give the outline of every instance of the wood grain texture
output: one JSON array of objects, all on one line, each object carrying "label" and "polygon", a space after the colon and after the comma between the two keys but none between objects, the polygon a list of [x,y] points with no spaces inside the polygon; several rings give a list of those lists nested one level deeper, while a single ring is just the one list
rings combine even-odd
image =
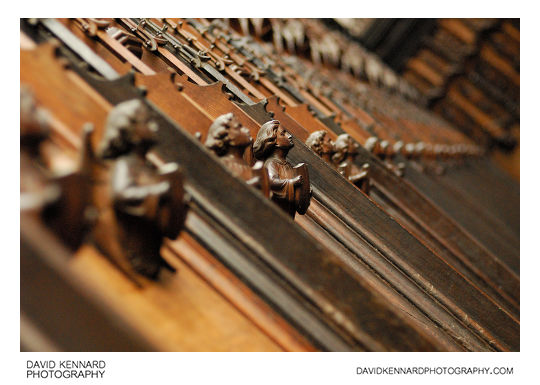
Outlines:
[{"label": "wood grain texture", "polygon": [[[180,124],[190,124],[189,114],[183,114],[175,113],[169,106],[176,92],[175,106],[177,111],[188,111],[192,108],[185,102],[191,102],[195,103],[195,99],[204,104],[204,106],[197,105],[197,112],[201,109],[206,109],[214,111],[214,116],[225,111],[225,108],[220,109],[216,104],[220,99],[230,104],[230,108],[235,106],[227,101],[223,94],[218,94],[219,87],[214,86],[200,87],[184,83],[178,83],[182,85],[182,90],[179,94],[186,95],[186,99],[180,99],[177,91],[176,91],[170,82],[171,81],[162,74],[159,79],[154,81],[150,78],[145,79],[139,78],[142,81],[148,84],[148,97],[153,100],[167,113],[177,118]],[[160,93],[155,92],[157,84],[165,83],[167,91],[163,91]],[[206,121],[199,123],[203,126],[208,127],[211,122],[207,117]],[[243,113],[238,117],[241,119]],[[203,129],[203,136],[206,134]],[[159,96],[158,100],[154,99]]]},{"label": "wood grain texture", "polygon": [[[302,250],[292,245],[294,244],[298,245],[298,242],[291,242],[293,243],[286,242],[281,245],[274,242],[267,243],[266,239],[267,239],[268,234],[258,233],[257,236],[249,235],[246,237],[244,234],[245,239],[257,239],[261,242],[265,244],[266,250],[274,256],[280,256],[281,259],[288,258],[288,263],[289,269],[293,268],[296,273],[302,272],[304,276],[308,272],[303,272],[299,267],[298,263],[300,263],[299,258],[304,255],[309,254],[312,261],[311,264],[313,264],[314,255],[321,255],[319,250],[314,253],[313,251],[309,252],[306,249],[311,242],[302,242]],[[173,136],[169,136],[167,140],[167,144],[169,148],[159,147],[165,159],[178,159],[180,162],[179,156],[185,156],[180,153],[171,151],[173,146],[178,147],[179,143],[175,142],[180,140],[180,136],[174,135],[174,141]],[[209,104],[204,106],[206,110],[210,111],[211,109],[214,114],[220,114],[224,113],[229,112],[231,108],[235,104],[231,104],[227,99],[222,96],[222,100],[225,100],[229,105],[222,105],[216,104],[215,99],[210,98],[205,96],[204,100]],[[211,171],[208,169],[203,170],[199,169],[197,175],[198,183],[203,183],[208,186],[204,188],[210,188],[210,184],[213,184],[215,179],[216,179],[216,175],[220,175],[218,179],[226,178],[225,176],[217,173],[218,169]],[[251,232],[255,230],[259,227],[259,224],[255,224],[252,219],[249,219],[242,214],[243,213],[237,211],[234,217],[231,217],[235,222],[240,221],[244,221],[249,220],[242,225],[243,231],[246,231]],[[224,202],[219,204],[220,210],[223,212],[227,212],[233,207],[238,207],[239,203],[242,207],[246,207],[251,199],[250,197],[249,200],[247,195],[239,194],[239,198],[241,195],[243,198],[243,202],[234,203],[230,202],[224,205]],[[287,225],[286,227],[288,232],[284,232],[285,229],[279,230],[280,236],[285,238],[283,239],[288,239],[294,236],[299,236],[298,231],[291,228]],[[218,201],[222,201],[223,199],[231,201],[230,200],[237,195],[236,194],[228,195],[225,197],[219,194],[217,195],[213,195],[213,199],[218,203]],[[343,285],[358,285],[353,283],[349,278],[344,279],[348,275],[343,275],[339,282]],[[418,337],[409,334],[407,339],[401,339],[398,344],[409,344],[408,339],[412,338],[415,339]],[[217,94],[214,90],[215,89],[214,85],[209,87],[199,87],[197,88],[207,90],[212,93]],[[311,280],[315,279],[319,280],[319,287],[321,284],[320,279],[325,277],[314,278],[316,277],[313,272],[308,275],[310,281]],[[400,330],[399,324],[388,324],[385,326],[396,330]],[[264,257],[277,268],[279,265],[274,264],[278,261],[273,261],[272,259],[268,259],[270,256],[270,254]],[[359,298],[340,298],[340,301],[355,301]],[[380,317],[383,310],[379,309],[377,312],[370,315]],[[361,341],[362,340],[366,341],[365,336],[361,336],[356,330],[355,333]],[[259,204],[257,209],[262,216],[261,210],[263,210],[264,205]],[[350,291],[352,290],[345,290],[351,294],[352,292],[359,293],[354,296],[356,297],[361,293],[357,290]],[[209,178],[204,177],[208,172],[212,172],[213,177]],[[360,323],[357,325],[364,327],[368,325],[359,319]],[[329,292],[324,289],[324,295],[336,295]],[[189,87],[185,85],[183,92],[188,92]],[[182,143],[188,147],[188,142],[182,139]],[[398,343],[394,338],[391,343],[393,345]],[[358,317],[360,314],[355,312],[354,317]],[[334,312],[333,307],[326,310]],[[236,228],[236,226],[233,227],[231,222],[228,226],[232,226],[229,228]],[[339,270],[335,270],[335,274],[340,274]],[[370,327],[376,326],[375,324],[369,323]],[[289,249],[282,249],[286,244]],[[398,333],[405,333],[405,328]],[[192,100],[194,99],[194,95],[189,95]],[[275,250],[277,246],[281,250],[279,251]],[[282,267],[279,267],[278,270],[282,272]],[[361,317],[365,319],[366,315],[365,314]],[[189,156],[193,156],[193,152],[191,152]],[[296,260],[293,265],[290,263]],[[206,167],[211,167],[208,163]],[[285,222],[280,225],[285,226]],[[425,346],[422,342],[420,346]],[[363,307],[367,306],[365,302]],[[173,135],[171,131],[171,133],[167,135]],[[389,339],[386,343],[390,343]],[[214,187],[211,187],[213,192]],[[272,205],[272,209],[275,210],[275,209]],[[367,298],[367,296],[364,300],[364,303]],[[356,307],[351,307],[352,310]],[[370,345],[374,342],[369,342]],[[288,271],[287,275],[291,273]],[[408,333],[412,332],[410,329]],[[332,285],[335,286],[336,282]],[[316,300],[319,301],[323,298]],[[226,107],[225,111],[223,107]],[[232,183],[230,187],[232,189]],[[203,187],[200,184],[199,187]],[[328,271],[328,268],[324,269]],[[385,319],[389,319],[387,316]],[[372,304],[375,306],[375,303]],[[294,256],[294,258],[290,258]],[[324,285],[326,286],[326,282]],[[188,177],[189,179],[189,172]],[[380,350],[380,344],[379,347]]]},{"label": "wood grain texture", "polygon": [[[190,238],[191,248],[187,249],[181,238],[176,248],[168,250],[169,259],[177,259],[170,264],[182,266],[181,278],[175,278],[163,287],[149,282],[144,294],[112,266],[107,260],[91,247],[84,249],[73,261],[74,268],[80,273],[93,271],[94,291],[106,291],[99,279],[110,279],[113,286],[118,290],[114,293],[109,293],[111,309],[116,309],[118,318],[126,316],[126,320],[133,319],[134,325],[141,334],[152,340],[156,348],[171,350],[233,350],[237,351],[264,350],[303,350],[313,348],[248,290],[239,283],[235,292],[227,297],[233,302],[228,302],[205,281],[188,268],[172,250],[179,251],[179,245],[190,252],[192,266],[200,256],[194,252],[195,242]],[[52,70],[38,79],[24,76],[25,83],[31,85],[40,99],[40,104],[59,117],[52,127],[59,136],[72,136],[65,145],[69,148],[80,146],[79,133],[83,123],[89,119],[101,128],[111,105],[76,75],[62,68],[52,54],[51,47],[43,46],[37,49],[34,56],[24,53],[22,61],[25,65],[31,60]],[[63,88],[66,99],[75,98],[81,107],[73,112],[70,106],[45,96],[47,92],[56,87]],[[160,331],[144,331],[153,323],[136,316],[139,310],[149,314],[156,310],[156,319],[166,326]],[[219,276],[227,273],[222,269],[199,270],[199,274],[207,273],[215,276],[205,278],[211,281],[220,280]],[[168,334],[175,324],[178,320],[176,338],[167,338]],[[181,316],[190,305],[195,306],[191,320],[188,315]],[[123,293],[129,293],[126,308],[118,307],[123,300]],[[273,334],[280,342],[279,346],[263,331]],[[190,289],[183,289],[180,284],[183,279],[190,284]],[[165,309],[156,309],[148,307],[153,301]],[[181,302],[175,306],[177,291],[182,293]],[[241,303],[243,314],[234,306],[236,302]],[[199,327],[194,321],[198,316],[201,320]],[[190,339],[181,340],[184,332]],[[224,322],[223,326],[211,324],[216,322]],[[220,281],[232,279],[230,275]],[[206,262],[211,257],[206,253]],[[266,322],[272,323],[265,329]],[[217,288],[228,286],[221,284]],[[253,323],[254,318],[258,326]],[[99,295],[108,295],[103,292]]]},{"label": "wood grain texture", "polygon": [[[452,305],[446,302],[458,317],[480,332],[486,333],[486,325],[491,325],[497,332],[503,342],[499,347],[505,349],[517,346],[515,336],[518,332],[519,327],[517,321],[496,306],[490,298],[466,281],[462,276],[433,254],[407,232],[402,230],[398,230],[399,224],[385,216],[382,211],[376,214],[380,209],[364,202],[365,196],[348,191],[355,188],[335,172],[322,174],[321,171],[326,169],[321,160],[301,143],[295,141],[295,146],[289,156],[296,161],[304,161],[310,165],[310,173],[313,177],[313,186],[321,187],[323,196],[327,197],[324,204],[329,206],[335,213],[342,213],[341,219],[358,230],[361,234],[374,242],[378,248],[411,277],[426,279],[423,284],[419,282],[429,293],[444,302],[453,297],[456,302]],[[492,318],[496,313],[507,326],[502,328],[492,323]],[[470,322],[471,312],[476,313],[479,317],[485,319],[480,323]],[[490,309],[490,317],[484,318],[486,313],[478,311],[480,303]],[[438,293],[434,286],[435,282],[446,294]],[[408,257],[407,262],[398,255],[402,255],[405,249]],[[496,341],[493,335],[487,333],[486,338],[490,341]],[[410,269],[414,265],[422,273],[414,273]],[[369,218],[369,222],[359,222],[357,218]],[[464,318],[463,308],[469,314]],[[467,287],[460,295],[456,292]],[[268,118],[259,116],[261,122]],[[410,266],[401,265],[403,261]],[[396,237],[401,232],[403,237]],[[385,253],[392,253],[393,257]],[[402,262],[397,262],[396,257]],[[434,277],[441,274],[439,278]],[[450,282],[455,279],[455,283]],[[428,286],[424,286],[429,281]]]},{"label": "wood grain texture", "polygon": [[[145,49],[141,59],[127,55],[119,46],[103,39],[92,48],[116,69],[124,71],[127,62],[141,73],[132,72],[114,81],[103,81],[76,64],[72,71],[60,65],[51,48],[37,47],[41,58],[32,64],[29,54],[25,56],[25,81],[37,85],[38,102],[44,101],[52,90],[70,85],[50,101],[54,143],[75,151],[81,126],[87,121],[95,122],[99,137],[104,116],[95,117],[94,110],[106,115],[112,105],[133,97],[145,100],[152,109],[160,126],[160,142],[152,158],[158,162],[174,161],[186,166],[186,184],[194,213],[183,238],[167,244],[163,251],[178,267],[186,270],[185,283],[208,304],[219,303],[215,312],[207,312],[209,318],[222,314],[231,318],[231,323],[253,335],[262,350],[311,350],[315,347],[336,350],[519,350],[519,214],[499,209],[519,202],[519,190],[497,171],[479,162],[453,169],[440,177],[422,172],[429,164],[423,160],[407,161],[406,180],[398,178],[378,159],[362,149],[356,163],[370,162],[374,189],[370,200],[302,144],[310,133],[324,128],[332,138],[346,131],[362,144],[372,134],[391,141],[440,140],[461,141],[440,126],[440,136],[429,136],[436,129],[407,118],[398,118],[387,108],[365,110],[346,98],[330,99],[311,92],[288,67],[286,85],[263,76],[260,83],[226,68],[223,82],[208,83],[217,76],[209,69],[191,66],[168,44],[152,52]],[[295,146],[289,156],[293,163],[308,162],[315,198],[306,216],[291,222],[259,194],[238,181],[192,137],[200,134],[203,141],[214,118],[232,111],[254,137],[261,124],[273,117],[295,136]],[[167,277],[162,288],[152,288],[131,305],[146,313],[144,299],[158,303],[160,315],[155,321],[173,329],[179,308],[165,305],[166,297],[179,296],[183,281]],[[236,64],[243,68],[244,51],[223,40],[213,46],[188,22],[181,26],[220,54],[230,54]],[[225,326],[215,332],[222,350],[249,344],[244,338],[233,339]],[[232,102],[231,84],[261,101],[251,106]],[[88,101],[89,111],[74,111],[61,105],[63,97],[78,103]],[[144,338],[160,345],[164,337],[159,332],[144,330]],[[482,182],[485,186],[508,185],[508,190],[492,192],[488,187],[474,189],[473,182]],[[37,75],[45,68],[53,74],[52,88]],[[187,315],[176,325],[199,332]],[[180,332],[171,344],[195,346],[195,340],[181,341]],[[211,338],[201,337],[201,345],[216,348]],[[133,319],[133,328],[144,328],[142,319]],[[505,228],[508,221],[518,224],[517,231]],[[91,264],[100,257],[86,251]],[[204,319],[205,326],[214,325],[214,319]],[[205,311],[190,303],[195,313]],[[23,78],[23,56],[21,52],[21,82]],[[30,49],[31,44],[23,38],[22,44]],[[159,26],[164,19],[153,19]],[[265,221],[252,217],[255,212]],[[178,297],[179,302],[192,300]]]},{"label": "wood grain texture", "polygon": [[206,282],[196,274],[180,259],[169,250],[165,249],[162,254],[177,271],[162,278],[159,284],[149,283],[142,288],[137,287],[92,247],[88,246],[81,249],[70,262],[70,269],[77,275],[84,275],[92,289],[114,312],[114,316],[129,324],[161,351],[281,351],[282,349],[222,297]]}]

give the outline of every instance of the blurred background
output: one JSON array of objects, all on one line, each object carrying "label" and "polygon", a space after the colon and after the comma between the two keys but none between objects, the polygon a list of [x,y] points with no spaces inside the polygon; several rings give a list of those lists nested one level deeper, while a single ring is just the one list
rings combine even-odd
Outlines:
[{"label": "blurred background", "polygon": [[419,91],[424,98],[425,105],[448,120],[477,142],[490,147],[495,161],[519,181],[520,61],[520,19],[325,19],[327,25],[342,31],[378,56]]},{"label": "blurred background", "polygon": [[[393,74],[406,81],[415,89],[412,99],[416,105],[423,105],[446,119],[481,146],[488,149],[493,160],[519,181],[520,61],[520,19],[469,18],[465,19],[358,18],[310,19],[252,19],[225,19],[237,30],[270,42],[277,48],[294,55],[305,56],[315,62],[350,70],[356,76],[390,89],[395,81]],[[359,43],[361,47],[352,49],[350,42]]]}]

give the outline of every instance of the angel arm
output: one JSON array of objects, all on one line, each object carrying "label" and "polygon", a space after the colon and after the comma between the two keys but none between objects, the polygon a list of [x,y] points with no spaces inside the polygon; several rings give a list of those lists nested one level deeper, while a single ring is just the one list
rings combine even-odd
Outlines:
[{"label": "angel arm", "polygon": [[356,183],[362,180],[366,179],[367,175],[368,177],[368,172],[366,171],[361,171],[360,173],[353,175],[348,178],[352,183]]},{"label": "angel arm", "polygon": [[259,176],[255,176],[246,181],[246,183],[250,186],[259,187],[260,185],[260,178]]},{"label": "angel arm", "polygon": [[142,203],[147,197],[158,197],[166,193],[169,189],[169,183],[165,181],[147,185],[137,186],[130,169],[130,162],[126,159],[121,159],[116,162],[113,173],[112,184],[112,191],[114,199],[117,204],[126,205],[137,204]]},{"label": "angel arm", "polygon": [[367,179],[369,176],[369,164],[365,163],[364,163],[362,167],[360,169],[352,164],[352,170],[354,174],[349,177],[348,179],[354,184]]},{"label": "angel arm", "polygon": [[292,184],[296,186],[302,182],[302,178],[300,175],[295,177],[291,179],[284,179],[280,178],[279,173],[278,166],[271,162],[270,162],[267,167],[271,189],[274,191],[285,191],[289,183],[294,183]]}]

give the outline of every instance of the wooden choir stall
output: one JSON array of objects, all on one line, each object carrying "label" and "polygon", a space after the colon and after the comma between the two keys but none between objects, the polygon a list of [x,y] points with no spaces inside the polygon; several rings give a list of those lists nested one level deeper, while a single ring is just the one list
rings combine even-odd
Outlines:
[{"label": "wooden choir stall", "polygon": [[[446,97],[427,101],[417,72],[431,74],[419,60],[409,59],[402,76],[375,57],[348,34],[318,19],[20,19],[21,120],[20,137],[21,351],[519,351],[520,323],[519,184],[490,158],[492,136],[507,146],[509,136],[464,104],[475,118],[466,120],[466,130],[458,129],[460,119],[448,107],[461,103],[452,83]],[[497,36],[499,46],[513,48],[502,29]]]}]

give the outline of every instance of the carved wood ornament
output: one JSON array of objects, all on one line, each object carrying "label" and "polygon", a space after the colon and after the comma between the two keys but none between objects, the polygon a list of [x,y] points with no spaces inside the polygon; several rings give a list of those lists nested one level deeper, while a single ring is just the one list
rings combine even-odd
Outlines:
[{"label": "carved wood ornament", "polygon": [[320,130],[312,133],[307,139],[305,143],[311,149],[334,168],[349,181],[357,186],[369,196],[370,185],[369,176],[369,163],[364,163],[361,169],[354,164],[354,160],[358,152],[358,148],[359,144],[354,141],[354,139],[347,134],[340,134],[334,143],[325,130]]},{"label": "carved wood ornament", "polygon": [[266,197],[270,197],[270,190],[268,174],[265,169],[262,161],[257,161],[252,167],[244,158],[253,158],[250,156],[245,156],[246,152],[251,155],[253,140],[248,129],[242,126],[233,112],[218,117],[209,128],[208,134],[205,146],[214,152],[220,159],[225,166],[237,177],[243,180],[249,185],[258,188]]},{"label": "carved wood ornament", "polygon": [[294,219],[296,211],[300,214],[305,214],[309,205],[311,196],[311,191],[308,170],[305,164],[301,163],[293,167],[286,159],[289,150],[294,146],[291,134],[286,131],[277,120],[271,120],[262,125],[257,135],[253,148],[255,157],[260,160],[264,160],[264,166],[268,173],[270,181],[270,187],[273,193],[272,200],[276,203]]},{"label": "carved wood ornament", "polygon": [[329,164],[333,165],[332,160],[332,156],[334,153],[334,144],[330,137],[325,130],[320,130],[314,132],[310,134],[305,143],[311,149],[324,160]]},{"label": "carved wood ornament", "polygon": [[359,144],[355,142],[351,135],[346,134],[339,135],[334,144],[334,153],[332,156],[332,160],[337,170],[337,171],[367,194],[369,195],[370,186],[369,175],[369,163],[364,163],[361,169],[354,164],[354,160],[358,153]]},{"label": "carved wood ornament", "polygon": [[43,145],[49,138],[50,133],[47,112],[38,106],[31,89],[23,85],[21,89],[21,130],[20,134],[21,146],[21,168],[20,189],[21,193],[20,208],[22,213],[31,215],[38,214],[70,248],[75,249],[81,244],[90,224],[85,214],[89,201],[88,189],[89,183],[89,177],[84,168],[61,173],[51,167],[54,163],[54,148],[45,149]]},{"label": "carved wood ornament", "polygon": [[158,168],[147,161],[146,156],[156,140],[157,124],[151,120],[148,108],[143,102],[134,99],[118,104],[110,113],[107,119],[103,137],[96,155],[91,151],[90,140],[91,133],[88,129],[84,145],[87,152],[86,161],[91,165],[94,182],[94,201],[97,211],[97,220],[92,235],[97,247],[124,271],[131,278],[138,282],[135,272],[156,280],[162,267],[175,271],[160,255],[160,250],[164,237],[175,239],[180,233],[185,216],[183,193],[182,175],[177,165],[173,163],[166,164]]}]

